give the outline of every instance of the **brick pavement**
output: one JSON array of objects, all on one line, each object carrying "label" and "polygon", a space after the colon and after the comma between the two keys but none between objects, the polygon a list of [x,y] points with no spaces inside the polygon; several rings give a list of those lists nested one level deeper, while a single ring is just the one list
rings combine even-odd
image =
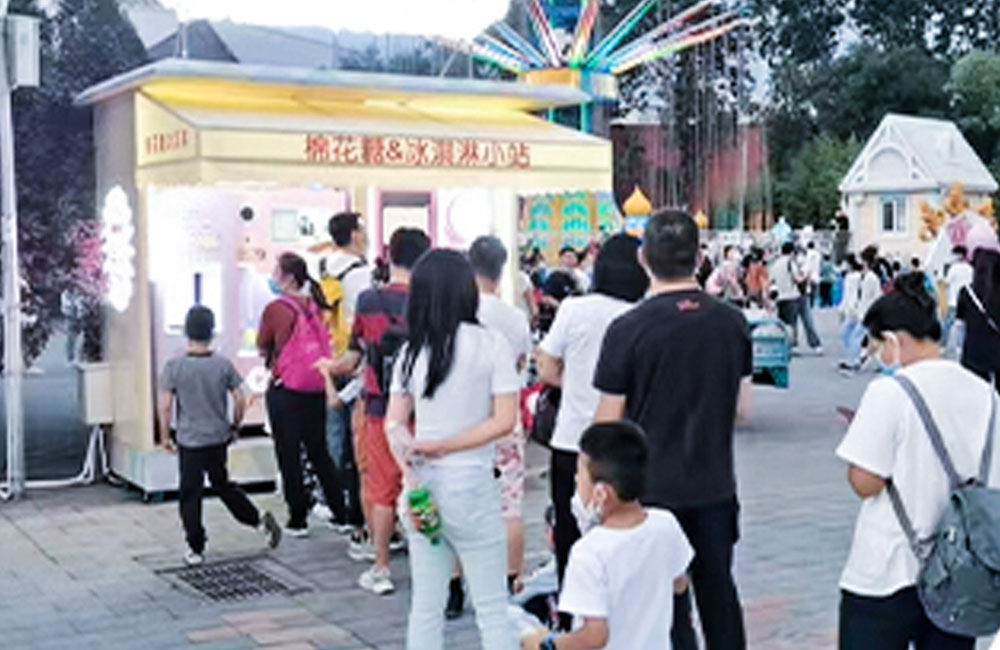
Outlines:
[{"label": "brick pavement", "polygon": [[[329,648],[344,650],[371,648],[394,650],[402,647],[408,586],[404,556],[392,560],[399,592],[379,599],[353,587],[362,567],[346,558],[346,541],[317,524],[309,540],[287,539],[268,557],[309,583],[310,591],[292,596],[271,596],[233,604],[212,603],[173,586],[153,570],[179,564],[183,546],[175,504],[146,505],[134,493],[104,485],[53,492],[35,492],[25,501],[0,505],[0,648],[60,649],[67,648],[196,648],[218,650],[262,647],[292,649]],[[742,504],[742,540],[737,552],[737,576],[746,610],[750,649],[775,650],[835,648],[837,581],[846,553],[858,504],[845,481],[845,469],[832,455],[844,427],[834,410],[837,405],[855,406],[869,377],[845,380],[834,371],[833,319],[826,314],[820,320],[828,340],[828,357],[795,359],[790,390],[758,388],[751,423],[737,432],[737,462]],[[232,522],[217,499],[209,499],[205,511],[211,559],[261,553],[259,535]],[[530,558],[541,557],[541,512],[547,500],[544,479],[531,478],[526,506]],[[447,626],[449,649],[478,648],[471,615]],[[274,495],[257,495],[255,501],[280,512],[280,500]],[[534,449],[528,462],[537,469],[546,464],[544,450]]]}]

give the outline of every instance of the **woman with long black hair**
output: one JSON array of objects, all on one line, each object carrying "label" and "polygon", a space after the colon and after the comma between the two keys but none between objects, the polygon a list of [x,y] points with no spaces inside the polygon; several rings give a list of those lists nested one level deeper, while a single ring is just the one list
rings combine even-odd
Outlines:
[{"label": "woman with long black hair", "polygon": [[559,579],[561,583],[571,548],[580,535],[570,504],[576,488],[577,455],[580,437],[593,420],[601,396],[593,386],[593,379],[603,339],[610,324],[644,296],[649,286],[649,278],[638,262],[639,240],[621,233],[605,242],[595,262],[593,293],[585,296],[567,298],[560,306],[551,329],[539,347],[538,358],[539,376],[542,382],[563,390],[551,443],[550,495],[556,510],[555,549]]},{"label": "woman with long black hair", "polygon": [[310,503],[303,484],[302,447],[321,484],[328,506],[338,521],[346,517],[343,491],[325,440],[326,381],[314,366],[318,360],[331,357],[330,335],[321,317],[322,311],[331,309],[318,282],[309,276],[305,260],[293,253],[285,253],[280,256],[270,281],[271,288],[278,297],[265,308],[258,331],[257,346],[273,376],[266,394],[266,403],[289,516],[286,529],[290,535],[300,537],[308,535],[307,519]]},{"label": "woman with long black hair", "polygon": [[[494,443],[515,428],[519,383],[512,352],[504,336],[477,323],[479,295],[472,268],[464,256],[457,251],[437,250],[426,253],[413,269],[407,317],[409,338],[394,371],[386,428],[405,475],[406,492],[419,484],[428,487],[441,515],[443,543],[436,544],[415,530],[409,516],[401,516],[410,530],[410,559],[413,593],[407,633],[408,650],[440,650],[443,646],[444,612],[454,553],[460,561],[471,593],[484,650],[512,650],[518,645],[507,619],[507,568],[506,535],[502,518],[499,485],[494,476]],[[415,424],[412,438],[408,430],[411,416]]]}]

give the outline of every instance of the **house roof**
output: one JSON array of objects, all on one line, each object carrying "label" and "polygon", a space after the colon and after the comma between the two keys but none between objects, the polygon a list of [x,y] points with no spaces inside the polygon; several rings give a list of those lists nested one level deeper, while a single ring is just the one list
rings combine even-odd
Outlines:
[{"label": "house roof", "polygon": [[214,100],[265,101],[269,98],[282,98],[299,103],[318,102],[355,102],[376,101],[401,102],[423,106],[460,106],[468,110],[499,109],[511,111],[535,111],[589,102],[589,96],[578,90],[561,86],[531,85],[513,82],[325,70],[176,59],[166,59],[126,72],[83,91],[74,101],[79,105],[91,105],[140,88],[147,92],[157,92],[167,101],[182,103],[188,100]]},{"label": "house roof", "polygon": [[839,190],[844,193],[875,192],[899,192],[944,189],[958,182],[967,190],[991,193],[997,191],[999,185],[954,123],[946,120],[890,114],[885,116],[842,181]]}]

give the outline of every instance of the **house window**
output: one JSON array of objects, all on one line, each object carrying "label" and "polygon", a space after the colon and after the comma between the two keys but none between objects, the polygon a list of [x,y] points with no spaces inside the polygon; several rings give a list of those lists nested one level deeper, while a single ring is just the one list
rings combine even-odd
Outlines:
[{"label": "house window", "polygon": [[887,198],[882,200],[881,206],[880,225],[880,230],[885,233],[905,233],[907,229],[906,225],[905,202],[902,198]]}]

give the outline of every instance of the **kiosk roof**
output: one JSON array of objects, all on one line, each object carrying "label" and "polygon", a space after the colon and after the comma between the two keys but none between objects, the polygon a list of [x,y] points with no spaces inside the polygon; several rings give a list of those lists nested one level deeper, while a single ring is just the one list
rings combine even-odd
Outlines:
[{"label": "kiosk roof", "polygon": [[181,101],[186,97],[204,97],[210,93],[263,97],[284,97],[306,100],[362,103],[371,100],[400,101],[418,101],[424,105],[453,105],[458,101],[468,106],[516,111],[534,111],[586,103],[592,99],[585,93],[568,87],[526,84],[513,82],[283,67],[178,59],[164,59],[124,73],[95,85],[79,94],[74,102],[78,105],[92,105],[127,92],[140,89]]}]

